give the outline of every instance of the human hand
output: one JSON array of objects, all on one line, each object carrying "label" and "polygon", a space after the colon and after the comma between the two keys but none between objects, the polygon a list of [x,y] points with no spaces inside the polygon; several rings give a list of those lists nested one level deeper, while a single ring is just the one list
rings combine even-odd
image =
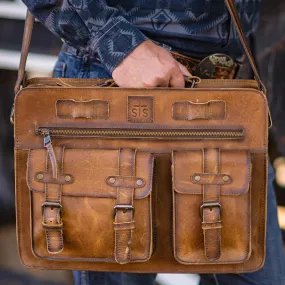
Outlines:
[{"label": "human hand", "polygon": [[181,88],[185,87],[185,81],[184,76],[191,76],[187,68],[174,59],[171,54],[163,48],[155,44],[152,41],[148,40],[141,44],[124,59],[113,71],[112,76],[117,85],[121,87],[169,87],[167,86]]}]

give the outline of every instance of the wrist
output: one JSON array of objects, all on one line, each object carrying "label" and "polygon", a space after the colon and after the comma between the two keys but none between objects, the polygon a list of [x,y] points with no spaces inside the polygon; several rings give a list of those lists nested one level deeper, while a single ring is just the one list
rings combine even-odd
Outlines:
[{"label": "wrist", "polygon": [[90,42],[90,46],[91,50],[97,53],[102,63],[107,70],[111,74],[116,67],[134,50],[142,43],[148,39],[141,31],[128,22],[122,17],[120,17],[111,20]]}]

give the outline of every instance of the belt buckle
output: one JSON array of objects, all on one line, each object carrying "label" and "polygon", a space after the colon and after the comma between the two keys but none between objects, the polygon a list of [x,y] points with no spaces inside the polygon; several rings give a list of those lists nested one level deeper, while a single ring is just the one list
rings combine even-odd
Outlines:
[{"label": "belt buckle", "polygon": [[221,73],[221,70],[227,73],[228,76],[225,76],[224,78],[229,78],[230,75],[232,75],[233,71],[236,66],[236,64],[234,60],[229,56],[225,54],[221,54],[217,53],[218,54],[213,54],[205,58],[196,66],[194,74],[199,77],[204,79],[219,78],[223,78],[223,77],[224,76],[218,77],[217,74],[220,70]]},{"label": "belt buckle", "polygon": [[117,210],[123,210],[124,213],[129,210],[133,211],[133,215],[135,210],[134,207],[135,206],[129,205],[115,205],[114,208],[114,217],[116,216]]},{"label": "belt buckle", "polygon": [[203,209],[206,208],[219,208],[220,212],[220,216],[221,214],[221,204],[217,202],[206,202],[208,203],[203,203],[200,207],[200,216],[203,217]]},{"label": "belt buckle", "polygon": [[[63,208],[61,204],[57,202],[47,202],[47,201],[42,204],[42,224],[44,228],[49,229],[53,229],[62,228],[62,218]],[[59,211],[60,223],[56,225],[50,225],[45,223],[44,220],[44,211],[45,207],[55,208],[59,208]]]},{"label": "belt buckle", "polygon": [[47,207],[55,208],[59,208],[60,210],[60,215],[62,215],[62,205],[60,203],[56,202],[44,202],[42,205],[42,214],[44,213],[44,209],[47,205]]}]

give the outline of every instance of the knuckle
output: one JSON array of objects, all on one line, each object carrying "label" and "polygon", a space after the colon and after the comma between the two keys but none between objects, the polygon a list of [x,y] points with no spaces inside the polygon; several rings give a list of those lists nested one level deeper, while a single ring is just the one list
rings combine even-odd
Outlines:
[{"label": "knuckle", "polygon": [[155,80],[147,80],[149,81],[144,81],[143,84],[144,87],[154,87],[155,85]]},{"label": "knuckle", "polygon": [[168,66],[168,71],[171,72],[177,72],[179,69],[177,65],[178,64],[172,63]]},{"label": "knuckle", "polygon": [[166,73],[162,71],[163,72],[157,73],[156,74],[153,79],[153,81],[157,82],[163,80],[167,77],[167,74]]}]

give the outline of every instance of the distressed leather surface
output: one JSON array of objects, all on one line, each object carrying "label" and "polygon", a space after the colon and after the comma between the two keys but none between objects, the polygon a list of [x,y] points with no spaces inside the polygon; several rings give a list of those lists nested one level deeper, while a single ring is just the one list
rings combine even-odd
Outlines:
[{"label": "distressed leather surface", "polygon": [[[99,261],[105,261],[114,262],[114,228],[113,223],[114,207],[116,203],[116,191],[117,187],[112,187],[107,184],[106,178],[110,176],[119,174],[120,167],[119,160],[120,150],[76,149],[65,149],[62,168],[73,176],[74,183],[62,186],[63,228],[63,232],[71,232],[73,237],[63,234],[64,251],[52,257],[57,260],[77,260],[94,262]],[[136,162],[134,171],[138,177],[146,182],[145,187],[136,192],[134,206],[136,210],[134,219],[136,230],[133,235],[132,249],[132,260],[141,261],[145,261],[152,253],[152,212],[151,205],[152,201],[151,196],[153,173],[153,155],[146,152],[136,152]],[[31,199],[33,204],[31,216],[33,225],[32,233],[33,251],[36,256],[43,258],[48,258],[49,256],[46,250],[46,242],[44,233],[42,230],[41,211],[41,206],[44,200],[45,187],[52,187],[49,183],[46,184],[38,182],[34,179],[34,174],[37,169],[45,170],[47,163],[45,150],[30,150],[28,165],[28,185],[31,191]],[[143,234],[145,238],[140,238]]]},{"label": "distressed leather surface", "polygon": [[[221,234],[220,257],[214,262],[219,263],[240,263],[248,259],[251,253],[250,228],[250,217],[251,213],[250,204],[251,160],[248,151],[221,150],[219,154],[219,173],[226,173],[226,175],[231,177],[231,184],[223,181],[216,182],[214,173],[210,177],[211,181],[207,180],[203,182],[203,176],[206,166],[204,160],[206,150],[194,150],[190,151],[177,151],[173,153],[172,165],[173,175],[173,228],[174,250],[175,257],[179,262],[187,264],[207,263],[211,263],[204,254],[205,248],[208,247],[210,252],[211,243],[216,239],[212,236],[210,241],[204,241],[203,233],[201,231],[201,218],[200,214],[197,210],[203,203],[203,187],[218,187],[220,192],[221,216],[221,221],[220,225],[215,224],[214,226],[221,227]],[[210,215],[215,215],[213,211],[219,211],[215,207],[204,210]],[[194,173],[194,178],[201,177],[198,182],[189,179]],[[211,230],[211,223],[203,226]],[[211,200],[212,196],[207,198]]]},{"label": "distressed leather surface", "polygon": [[[15,103],[15,140],[17,235],[20,258],[25,265],[33,268],[136,272],[222,272],[249,272],[257,270],[263,265],[265,254],[268,112],[266,99],[253,82],[222,81],[223,88],[210,88],[217,83],[202,82],[199,89],[176,89],[158,88],[150,89],[88,88],[94,81],[80,82],[81,87],[56,87],[56,79],[47,79],[45,88],[38,87],[39,79],[33,79],[33,84],[19,91]],[[124,139],[112,138],[109,133],[103,137],[58,135],[51,137],[58,168],[58,177],[54,178],[43,139],[39,132],[41,127],[69,129],[102,129],[138,131],[207,131],[216,130],[224,132],[241,131],[241,138],[181,138],[177,136],[171,139],[158,137],[145,139],[143,135],[134,137],[129,135]],[[175,120],[172,115],[175,102],[186,101],[204,104],[210,101],[222,101],[226,107],[225,118],[185,120]],[[85,118],[79,117],[61,118],[57,116],[57,100],[91,101],[103,100],[109,103],[109,118]],[[53,197],[62,204],[62,222],[59,218],[59,210],[46,207],[47,223],[45,228],[42,223],[42,205],[46,198],[46,184],[52,196],[60,192],[60,197]],[[221,255],[217,255],[217,244],[211,243],[210,259],[206,257],[204,235],[205,230],[214,235],[219,234]],[[135,210],[132,217],[129,210],[115,221],[113,207],[121,201],[131,203]],[[219,153],[219,159],[212,161],[209,157],[209,174],[203,167],[203,152],[214,153]],[[216,198],[222,207],[203,208],[203,217],[199,216],[201,205]],[[77,113],[90,114],[90,104],[74,104],[80,108]],[[121,151],[131,154],[124,155],[127,164],[117,161]],[[120,245],[116,254],[115,231],[119,232]],[[37,179],[37,173],[51,173],[42,181]],[[214,190],[215,195],[208,197],[204,189]],[[52,247],[50,253],[46,245],[50,240]],[[70,175],[69,183],[64,183],[66,175]],[[118,188],[125,195],[118,198]],[[120,173],[119,164],[126,169]],[[88,107],[88,112],[84,112],[84,106]],[[119,209],[121,216],[124,210]],[[48,230],[52,235],[47,237]]]}]

